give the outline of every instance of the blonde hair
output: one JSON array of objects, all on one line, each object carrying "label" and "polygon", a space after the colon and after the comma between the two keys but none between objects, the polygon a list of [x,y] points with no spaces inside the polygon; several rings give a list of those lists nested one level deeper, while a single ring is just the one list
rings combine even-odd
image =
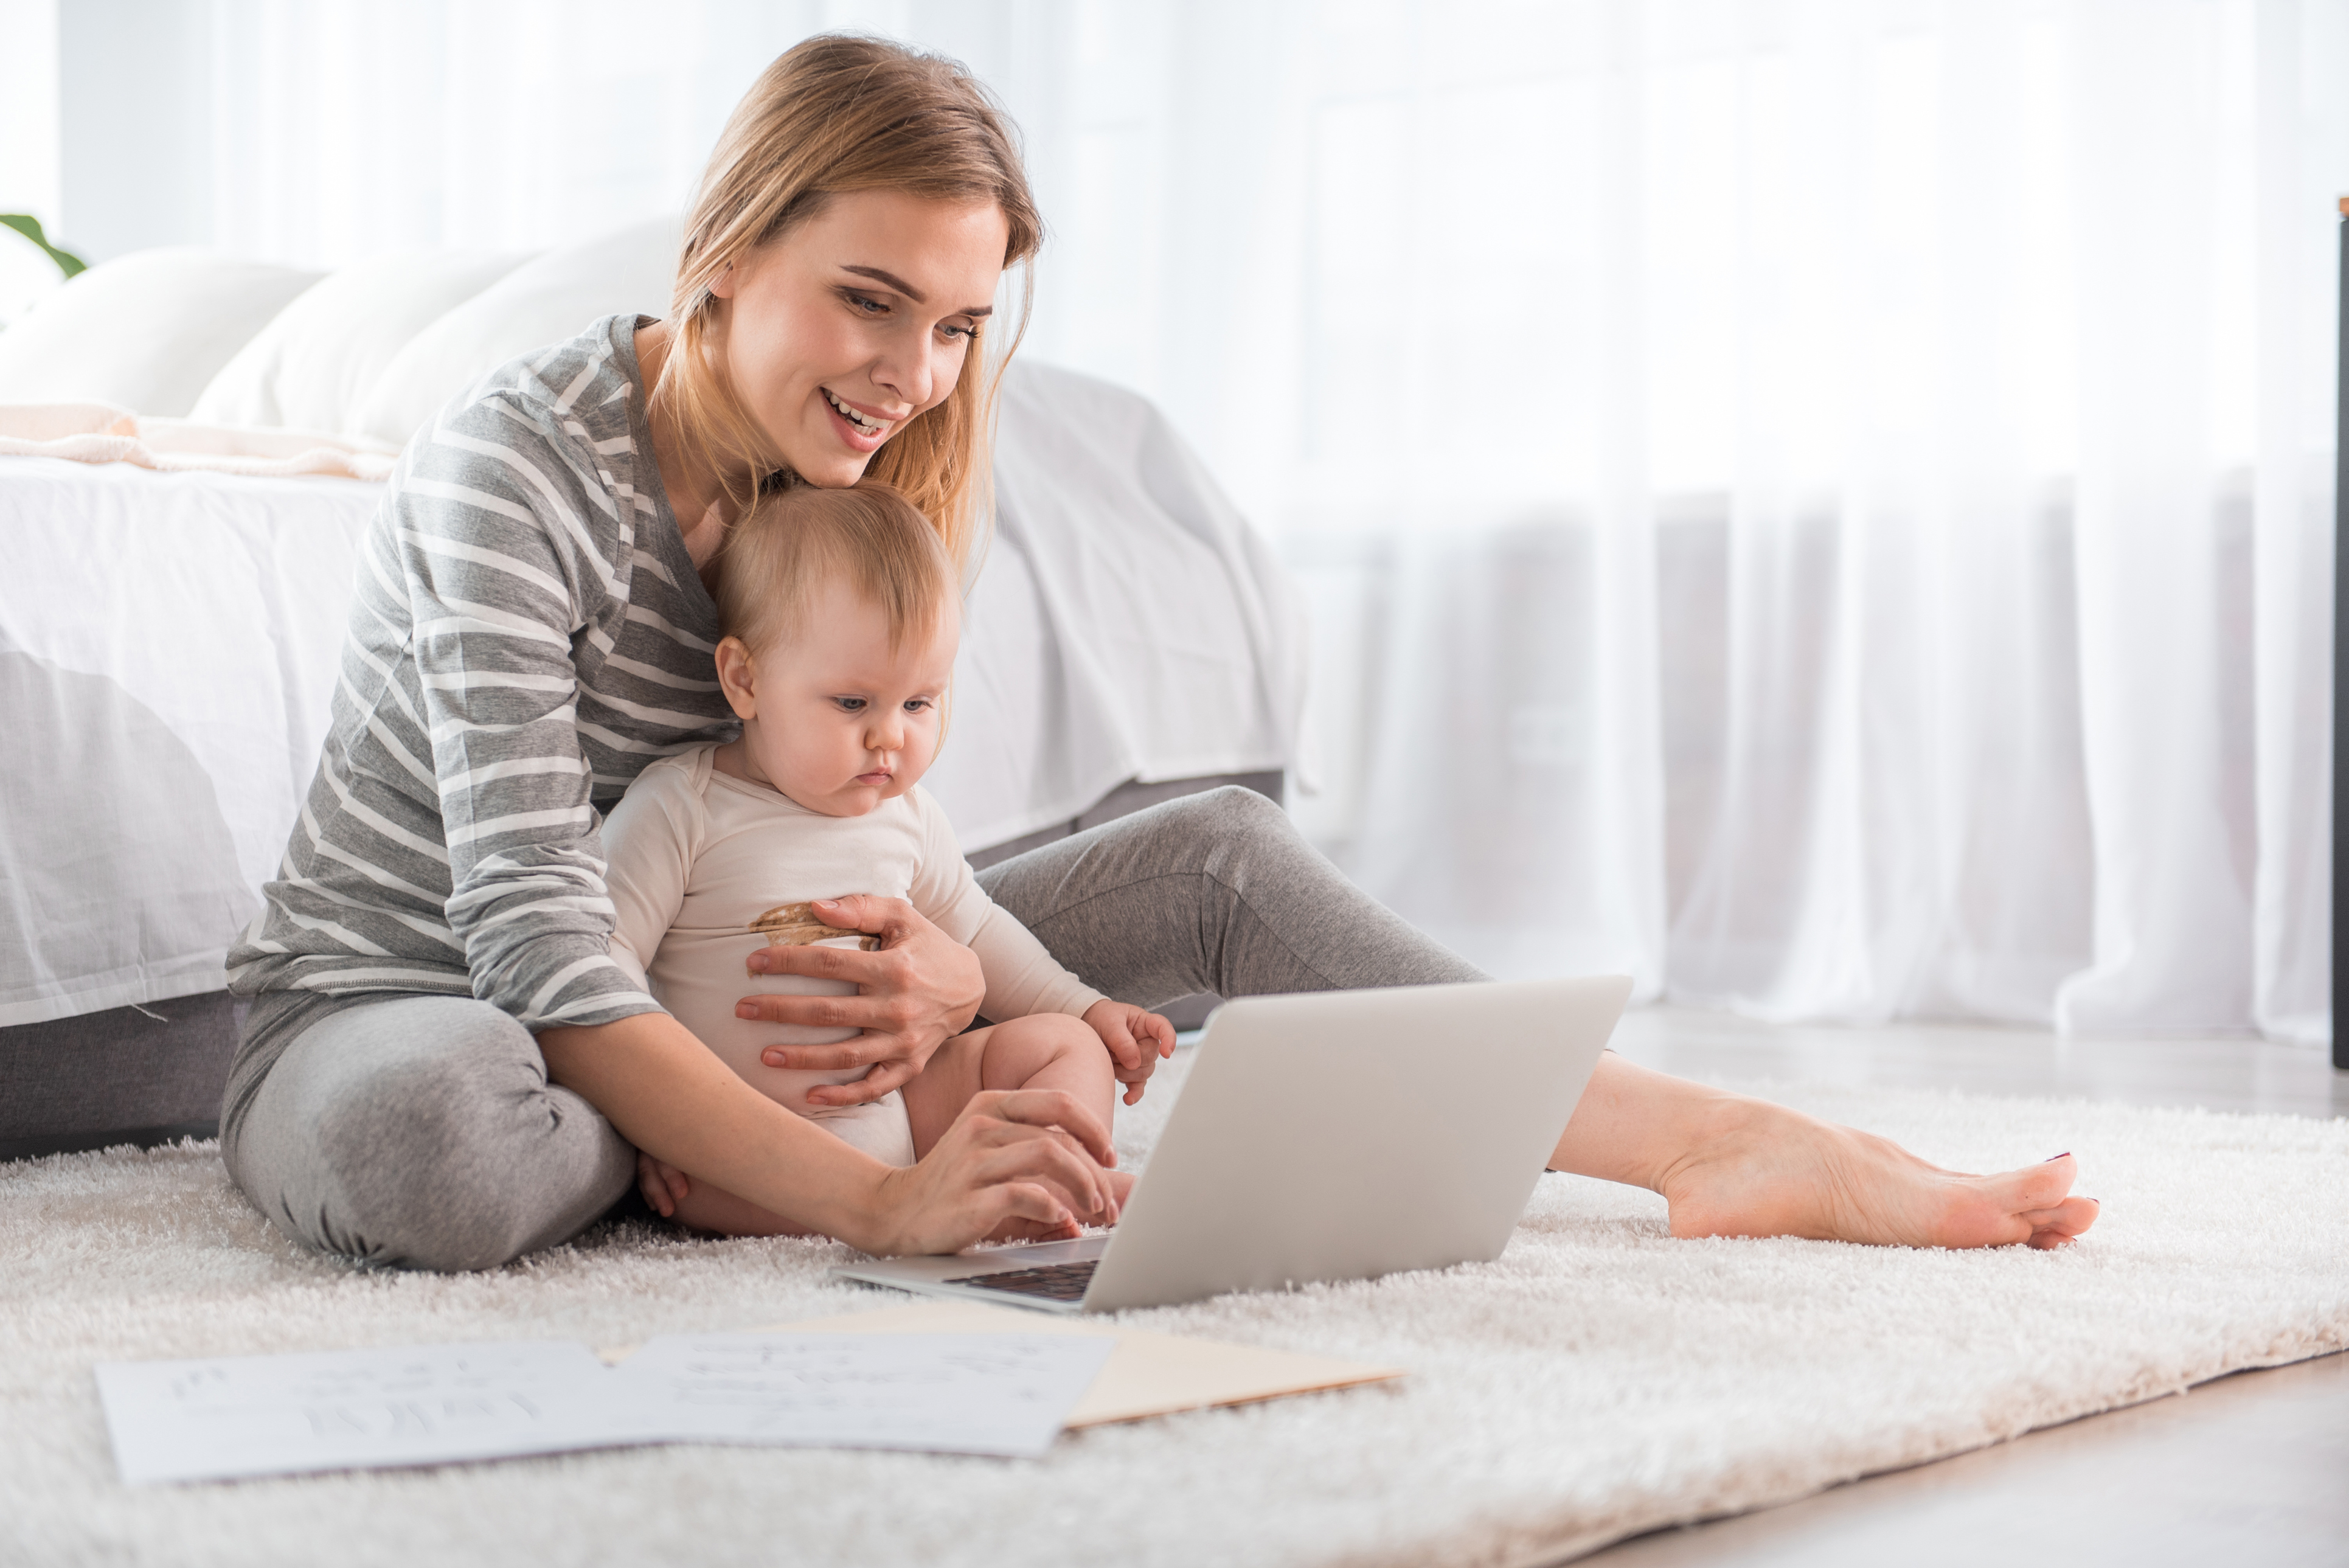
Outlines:
[{"label": "blonde hair", "polygon": [[905,494],[888,484],[868,480],[848,488],[796,486],[771,496],[730,531],[721,549],[717,601],[724,634],[739,638],[756,655],[781,638],[795,638],[808,629],[811,613],[824,583],[841,579],[885,614],[893,652],[912,636],[932,634],[959,593],[959,573],[939,532]]},{"label": "blonde hair", "polygon": [[[985,88],[957,62],[876,38],[823,34],[799,43],[768,67],[729,118],[688,215],[671,304],[672,341],[651,401],[691,460],[721,477],[748,467],[750,484],[721,479],[740,519],[759,509],[783,461],[707,354],[719,306],[710,288],[730,264],[820,211],[831,196],[882,189],[948,202],[993,201],[1008,222],[1005,268],[1034,256],[1044,236],[1009,120]],[[996,396],[1009,348],[986,377],[982,353],[974,353],[947,399],[907,422],[874,456],[865,472],[903,492],[928,518],[957,564],[966,562],[989,502],[988,453]]]}]

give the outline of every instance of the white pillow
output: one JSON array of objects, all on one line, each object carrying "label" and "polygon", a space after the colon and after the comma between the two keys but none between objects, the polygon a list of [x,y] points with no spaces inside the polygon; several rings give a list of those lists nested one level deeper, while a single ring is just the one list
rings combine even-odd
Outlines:
[{"label": "white pillow", "polygon": [[545,253],[520,266],[466,303],[454,307],[409,342],[385,370],[346,431],[402,445],[447,402],[484,373],[537,348],[576,335],[602,316],[630,311],[655,316],[666,316],[679,240],[679,222],[672,218],[640,222],[604,236]]},{"label": "white pillow", "polygon": [[191,418],[202,422],[244,427],[289,427],[316,431],[357,433],[356,420],[365,398],[403,346],[449,310],[479,294],[527,259],[524,253],[500,255],[468,251],[398,253],[354,263],[331,274],[289,304],[219,371],[197,400]]},{"label": "white pillow", "polygon": [[150,417],[184,417],[221,367],[295,296],[318,280],[320,273],[240,260],[213,251],[179,247],[139,252],[90,268],[50,294],[0,336],[0,402],[102,401]]}]

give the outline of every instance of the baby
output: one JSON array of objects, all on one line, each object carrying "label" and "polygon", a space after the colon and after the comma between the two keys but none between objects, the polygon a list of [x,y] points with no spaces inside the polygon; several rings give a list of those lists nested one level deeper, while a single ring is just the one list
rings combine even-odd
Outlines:
[{"label": "baby", "polygon": [[[959,629],[958,574],[933,529],[897,490],[872,481],[850,489],[795,488],[763,501],[727,542],[717,598],[726,635],[715,654],[719,682],[743,728],[740,740],[675,754],[644,769],[603,828],[616,923],[610,951],[667,1010],[754,1088],[857,1148],[892,1165],[914,1164],[981,1089],[1066,1089],[1110,1119],[1120,1080],[1131,1104],[1174,1037],[1166,1018],[1105,997],[1060,965],[1036,938],[981,891],[940,809],[916,787],[940,746]],[[947,1041],[903,1088],[862,1103],[842,1088],[873,1069],[800,1070],[766,1066],[764,1048],[849,1039],[856,1030],[809,1028],[738,1018],[735,1006],[749,990],[853,994],[845,982],[749,975],[747,957],[771,943],[873,946],[874,939],[823,924],[807,904],[858,893],[902,898],[979,959],[987,990],[980,1012],[994,1024]],[[785,1228],[765,1211],[661,1169],[646,1185],[656,1206],[691,1223],[732,1232]],[[1111,1171],[1112,1194],[1122,1202],[1131,1175]]]}]

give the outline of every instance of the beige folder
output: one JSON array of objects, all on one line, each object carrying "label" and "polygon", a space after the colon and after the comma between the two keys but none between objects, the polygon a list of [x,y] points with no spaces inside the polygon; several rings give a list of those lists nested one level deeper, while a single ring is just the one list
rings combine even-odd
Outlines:
[{"label": "beige folder", "polygon": [[[1292,1394],[1348,1387],[1402,1377],[1403,1370],[1327,1357],[1123,1329],[1113,1326],[975,1303],[939,1300],[764,1326],[753,1332],[813,1332],[926,1334],[1053,1333],[1113,1336],[1118,1343],[1099,1375],[1065,1420],[1069,1428],[1131,1420],[1183,1410],[1264,1400]],[[634,1346],[603,1350],[605,1360],[617,1362]]]}]

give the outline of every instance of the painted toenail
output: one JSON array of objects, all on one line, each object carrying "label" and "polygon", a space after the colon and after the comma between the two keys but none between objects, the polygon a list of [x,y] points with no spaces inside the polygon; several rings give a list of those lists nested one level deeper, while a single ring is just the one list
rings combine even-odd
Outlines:
[{"label": "painted toenail", "polygon": [[2054,1161],[2068,1157],[2071,1151],[2065,1151],[2055,1156],[2050,1157],[2048,1161],[2044,1162],[2054,1162]]}]

